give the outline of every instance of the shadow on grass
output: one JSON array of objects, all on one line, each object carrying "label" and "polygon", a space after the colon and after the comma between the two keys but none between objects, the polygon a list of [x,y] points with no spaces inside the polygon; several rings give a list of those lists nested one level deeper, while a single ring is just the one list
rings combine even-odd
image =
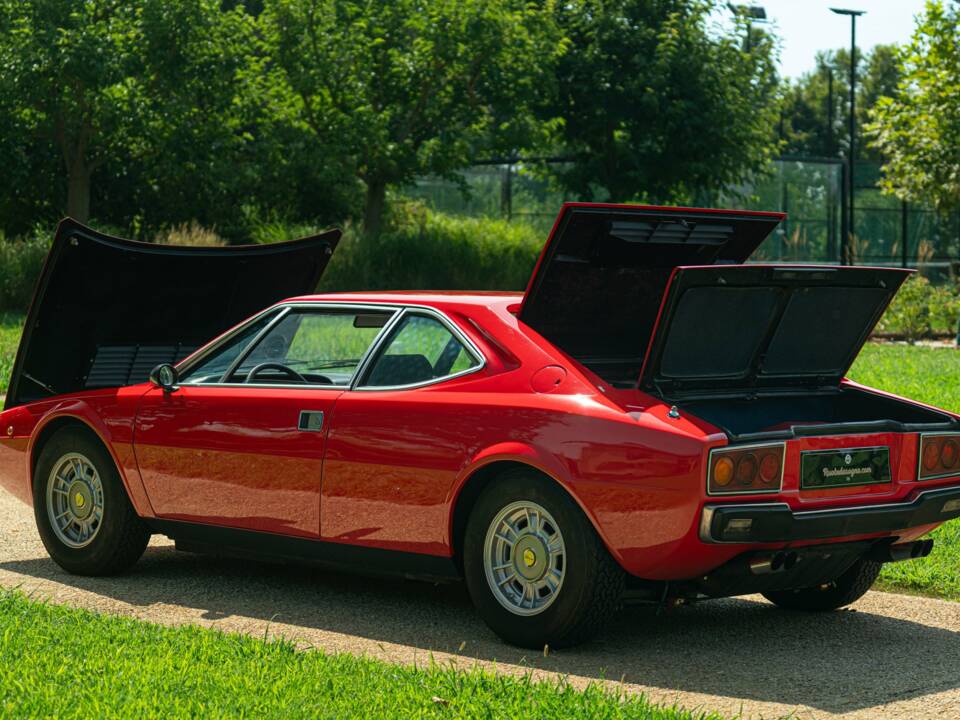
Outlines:
[{"label": "shadow on grass", "polygon": [[463,584],[435,585],[410,581],[362,578],[310,568],[211,558],[176,552],[172,547],[151,547],[131,573],[119,578],[90,578],[67,575],[48,558],[3,562],[0,566],[7,571],[55,581],[138,606],[160,603],[201,610],[204,618],[214,620],[232,616],[275,622],[309,630],[324,630],[433,651],[455,653],[466,640],[463,656],[516,664],[524,656],[529,666],[589,678],[620,680],[663,689],[812,707],[838,714],[960,687],[960,634],[909,621],[853,611],[811,615],[781,611],[765,603],[742,600],[722,600],[678,609],[663,616],[644,608],[626,608],[595,642],[575,649],[551,652],[547,658],[503,645],[476,616]]}]

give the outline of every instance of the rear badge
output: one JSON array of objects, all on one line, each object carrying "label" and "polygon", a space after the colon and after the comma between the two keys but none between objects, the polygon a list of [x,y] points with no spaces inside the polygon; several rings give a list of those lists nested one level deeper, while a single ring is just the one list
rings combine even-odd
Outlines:
[{"label": "rear badge", "polygon": [[839,450],[809,451],[801,452],[801,489],[820,489],[891,483],[891,479],[889,447],[872,447]]}]

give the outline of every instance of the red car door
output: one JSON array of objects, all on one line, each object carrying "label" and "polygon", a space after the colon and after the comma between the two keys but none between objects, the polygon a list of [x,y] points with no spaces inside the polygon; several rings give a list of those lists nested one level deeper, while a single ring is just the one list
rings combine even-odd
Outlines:
[{"label": "red car door", "polygon": [[459,471],[476,450],[478,427],[491,422],[491,416],[500,416],[503,408],[470,406],[475,395],[461,391],[485,365],[483,355],[450,321],[427,310],[407,309],[394,325],[352,390],[341,398],[329,432],[321,505],[321,529],[324,540],[431,554],[446,553],[447,498]]},{"label": "red car door", "polygon": [[154,388],[143,397],[136,420],[134,443],[140,473],[154,512],[160,518],[311,537],[319,536],[320,493],[326,438],[336,401],[347,388],[362,357],[393,312],[317,305],[284,308],[257,318],[182,368],[182,382],[173,393]]}]

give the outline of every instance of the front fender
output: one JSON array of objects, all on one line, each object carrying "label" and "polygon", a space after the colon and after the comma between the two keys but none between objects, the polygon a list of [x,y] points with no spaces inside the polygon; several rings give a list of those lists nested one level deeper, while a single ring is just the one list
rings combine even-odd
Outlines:
[{"label": "front fender", "polygon": [[106,403],[102,397],[90,398],[70,398],[59,401],[43,414],[36,424],[27,443],[26,462],[26,472],[32,486],[33,469],[38,446],[56,426],[72,423],[79,423],[95,433],[113,459],[130,500],[136,512],[143,517],[153,517],[154,513],[142,483],[133,447],[133,415],[123,403]]}]

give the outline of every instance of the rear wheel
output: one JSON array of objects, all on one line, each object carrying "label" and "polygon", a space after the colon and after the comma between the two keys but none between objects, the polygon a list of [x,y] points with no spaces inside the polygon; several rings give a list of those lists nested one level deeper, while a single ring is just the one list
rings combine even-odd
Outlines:
[{"label": "rear wheel", "polygon": [[853,603],[865,594],[875,582],[883,565],[877,561],[859,560],[841,576],[832,582],[815,587],[795,590],[766,592],[762,595],[773,603],[780,607],[793,610],[814,611],[830,611]]},{"label": "rear wheel", "polygon": [[133,509],[113,460],[99,439],[89,430],[72,425],[57,431],[42,448],[36,464],[33,481],[35,519],[41,539],[52,559],[70,573],[85,575],[110,575],[124,571],[136,562],[144,551],[150,536],[149,530]]},{"label": "rear wheel", "polygon": [[532,648],[572,646],[588,639],[600,630],[606,620],[620,605],[626,575],[605,548],[585,515],[558,485],[533,471],[519,470],[505,473],[484,490],[469,518],[464,541],[464,568],[468,589],[481,617],[504,641],[523,647]]}]

